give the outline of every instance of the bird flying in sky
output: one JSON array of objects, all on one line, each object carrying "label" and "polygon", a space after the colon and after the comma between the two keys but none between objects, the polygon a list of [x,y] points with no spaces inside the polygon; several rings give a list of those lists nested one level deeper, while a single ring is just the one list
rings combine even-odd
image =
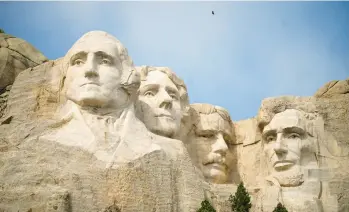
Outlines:
[{"label": "bird flying in sky", "polygon": [[212,13],[213,16],[215,14],[213,10]]}]

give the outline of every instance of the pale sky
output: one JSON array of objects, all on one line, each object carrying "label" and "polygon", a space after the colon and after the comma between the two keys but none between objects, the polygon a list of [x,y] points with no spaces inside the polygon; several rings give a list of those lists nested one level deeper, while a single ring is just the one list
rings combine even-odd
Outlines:
[{"label": "pale sky", "polygon": [[[208,103],[221,106],[227,109],[235,121],[252,117],[256,115],[263,98],[283,95],[310,96],[328,81],[345,79],[349,77],[349,2],[157,2],[0,2],[0,27],[7,33],[21,38],[29,42],[50,59],[56,59],[62,57],[77,39],[87,32],[93,30],[103,30],[117,37],[125,46],[136,65],[168,66],[184,80],[188,88],[191,103]],[[210,14],[213,9],[216,15]]]}]

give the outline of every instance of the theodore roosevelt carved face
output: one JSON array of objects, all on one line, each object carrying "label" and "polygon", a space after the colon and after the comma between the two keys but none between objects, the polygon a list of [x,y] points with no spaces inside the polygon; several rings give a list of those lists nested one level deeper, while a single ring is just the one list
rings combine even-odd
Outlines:
[{"label": "theodore roosevelt carved face", "polygon": [[227,183],[229,172],[231,167],[232,159],[232,154],[231,150],[233,138],[233,132],[232,123],[228,112],[224,109],[220,107],[207,104],[192,104],[191,107],[192,108],[193,130],[189,135],[189,146],[188,150],[196,166],[202,171],[203,175],[208,182],[217,183]]}]

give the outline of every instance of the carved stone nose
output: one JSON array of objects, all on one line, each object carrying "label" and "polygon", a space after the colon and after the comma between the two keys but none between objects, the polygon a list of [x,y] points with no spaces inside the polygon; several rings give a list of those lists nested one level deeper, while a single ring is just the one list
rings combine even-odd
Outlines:
[{"label": "carved stone nose", "polygon": [[287,148],[282,142],[282,141],[277,140],[274,145],[274,150],[276,154],[284,154],[288,152]]},{"label": "carved stone nose", "polygon": [[97,71],[93,70],[95,69],[90,69],[86,71],[85,72],[85,77],[89,77],[87,78],[94,77],[98,77],[99,76]]},{"label": "carved stone nose", "polygon": [[165,100],[161,102],[163,103],[160,104],[160,108],[169,109],[173,108],[172,107],[172,101]]},{"label": "carved stone nose", "polygon": [[218,134],[217,137],[217,139],[214,145],[213,146],[213,151],[217,153],[219,153],[224,156],[226,153],[228,149],[228,147],[226,143],[221,134]]},{"label": "carved stone nose", "polygon": [[171,109],[172,107],[172,99],[170,95],[165,91],[163,91],[159,93],[160,102],[160,106],[158,107],[166,109]]}]

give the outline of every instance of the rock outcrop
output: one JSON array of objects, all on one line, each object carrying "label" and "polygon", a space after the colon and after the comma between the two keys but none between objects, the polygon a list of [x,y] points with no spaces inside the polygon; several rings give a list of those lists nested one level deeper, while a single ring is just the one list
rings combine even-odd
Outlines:
[{"label": "rock outcrop", "polygon": [[337,96],[343,94],[348,94],[349,92],[349,78],[345,80],[334,80],[327,83],[324,86],[317,90],[314,96],[318,98],[329,98],[335,96]]},{"label": "rock outcrop", "polygon": [[30,67],[35,67],[49,60],[33,46],[24,40],[5,33],[0,33],[0,96],[0,119],[3,114],[7,104],[7,96],[12,84],[19,73]]},{"label": "rock outcrop", "polygon": [[48,61],[46,57],[33,46],[21,38],[17,38],[13,36],[8,34],[0,33],[0,90],[7,86],[12,84],[19,73],[24,70],[30,67],[34,67]]}]

